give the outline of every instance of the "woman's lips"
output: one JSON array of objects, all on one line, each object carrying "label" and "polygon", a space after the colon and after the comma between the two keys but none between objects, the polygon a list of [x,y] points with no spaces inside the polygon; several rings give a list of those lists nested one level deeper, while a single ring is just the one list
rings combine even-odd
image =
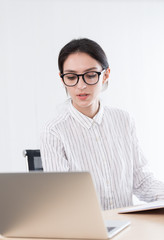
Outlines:
[{"label": "woman's lips", "polygon": [[89,94],[88,94],[82,93],[84,94],[78,94],[77,97],[81,100],[86,100],[88,98]]}]

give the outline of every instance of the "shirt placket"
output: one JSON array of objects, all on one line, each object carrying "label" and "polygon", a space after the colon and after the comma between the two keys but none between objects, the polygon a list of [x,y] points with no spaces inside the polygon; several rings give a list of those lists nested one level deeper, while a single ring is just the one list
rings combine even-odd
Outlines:
[{"label": "shirt placket", "polygon": [[103,141],[102,137],[100,133],[100,126],[94,120],[92,125],[94,132],[95,142],[96,144],[97,154],[100,159],[97,160],[99,160],[101,164],[99,165],[101,169],[98,169],[101,171],[102,177],[101,184],[105,185],[104,186],[104,193],[102,197],[103,198],[102,201],[105,206],[106,209],[110,207],[111,208],[115,207],[112,205],[114,204],[113,199],[113,188],[110,176],[111,176],[111,172],[110,174],[111,169],[110,168],[108,159],[106,159],[105,151],[104,150]]}]

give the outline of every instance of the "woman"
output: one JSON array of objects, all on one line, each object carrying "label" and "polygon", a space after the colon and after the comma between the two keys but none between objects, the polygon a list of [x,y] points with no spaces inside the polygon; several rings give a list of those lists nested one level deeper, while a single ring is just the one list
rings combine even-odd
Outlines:
[{"label": "woman", "polygon": [[103,209],[110,209],[132,205],[132,195],[134,194],[142,200],[147,201],[154,201],[160,199],[164,199],[164,184],[154,179],[152,175],[147,168],[147,163],[139,147],[135,132],[134,124],[128,113],[121,110],[111,108],[103,105],[100,99],[100,92],[107,87],[110,70],[106,55],[100,46],[94,41],[87,39],[77,39],[70,42],[61,49],[58,60],[61,79],[71,100],[66,111],[48,124],[43,135],[41,147],[41,153],[44,171],[90,171]]}]

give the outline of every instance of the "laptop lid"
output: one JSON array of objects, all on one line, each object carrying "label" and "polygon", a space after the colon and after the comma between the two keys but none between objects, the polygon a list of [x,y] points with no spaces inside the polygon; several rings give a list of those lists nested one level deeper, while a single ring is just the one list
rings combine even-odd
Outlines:
[{"label": "laptop lid", "polygon": [[31,173],[4,173],[0,174],[0,187],[1,191],[0,210],[0,233],[5,236],[10,237],[31,237],[54,238],[92,238],[103,239],[108,238],[107,232],[103,220],[99,204],[90,174],[86,172],[79,173],[53,173],[33,172]]},{"label": "laptop lid", "polygon": [[91,175],[87,172],[70,172],[56,173],[33,172],[29,173],[0,173],[0,189],[1,193],[0,206],[0,234],[7,237],[56,238],[76,238],[99,239],[106,239],[112,237],[130,224],[129,221],[108,221],[104,223],[100,207],[92,180]]}]

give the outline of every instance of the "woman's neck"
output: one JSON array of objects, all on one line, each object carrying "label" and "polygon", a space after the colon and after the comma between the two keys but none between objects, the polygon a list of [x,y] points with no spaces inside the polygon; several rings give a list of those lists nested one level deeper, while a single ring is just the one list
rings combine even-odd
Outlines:
[{"label": "woman's neck", "polygon": [[88,117],[92,119],[98,112],[100,107],[100,103],[99,100],[94,103],[86,107],[81,107],[77,106],[72,103],[75,108],[80,112]]}]

